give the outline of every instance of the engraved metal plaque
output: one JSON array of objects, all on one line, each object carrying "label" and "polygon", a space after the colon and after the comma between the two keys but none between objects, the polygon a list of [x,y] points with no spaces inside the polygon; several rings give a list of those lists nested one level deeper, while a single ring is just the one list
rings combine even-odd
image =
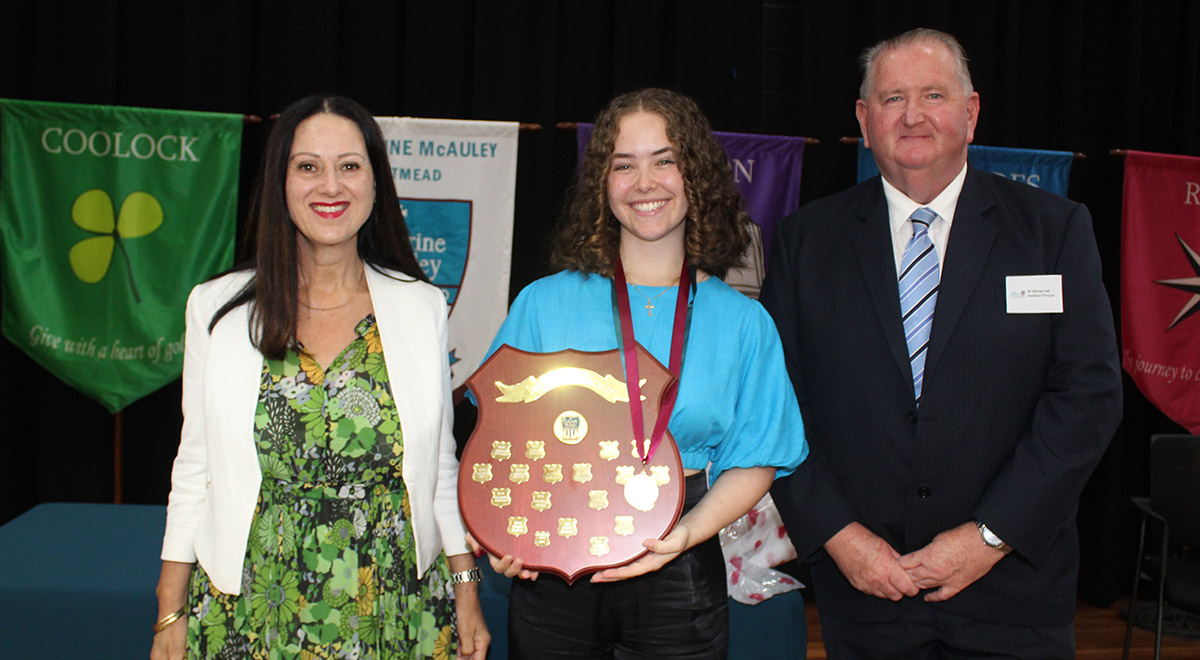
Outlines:
[{"label": "engraved metal plaque", "polygon": [[[669,431],[652,459],[644,468],[636,456],[620,354],[615,350],[597,353],[570,351],[535,355],[503,345],[467,382],[479,405],[479,421],[463,453],[458,486],[462,516],[473,536],[493,555],[518,557],[530,569],[554,573],[571,582],[586,574],[632,562],[647,552],[641,543],[647,538],[664,538],[678,520],[683,504],[683,472],[677,447]],[[653,427],[662,397],[673,376],[638,344],[643,413],[647,430]]]}]

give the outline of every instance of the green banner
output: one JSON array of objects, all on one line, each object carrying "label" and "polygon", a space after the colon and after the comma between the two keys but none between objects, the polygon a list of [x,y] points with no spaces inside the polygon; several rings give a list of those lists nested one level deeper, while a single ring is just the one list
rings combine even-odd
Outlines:
[{"label": "green banner", "polygon": [[2,243],[2,334],[53,374],[115,412],[178,377],[182,367],[185,302],[191,287],[232,265],[242,124],[241,115],[6,100],[0,100],[0,239]]}]

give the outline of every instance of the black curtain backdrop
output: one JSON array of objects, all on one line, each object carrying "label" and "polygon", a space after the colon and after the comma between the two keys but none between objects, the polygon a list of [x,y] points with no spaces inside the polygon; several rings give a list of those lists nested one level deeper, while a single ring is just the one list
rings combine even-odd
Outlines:
[{"label": "black curtain backdrop", "polygon": [[[1122,162],[1108,151],[1117,147],[1200,156],[1200,2],[888,1],[884,0],[703,2],[636,0],[403,1],[127,1],[9,0],[0,11],[0,97],[242,113],[268,117],[299,96],[333,91],[357,98],[376,114],[537,122],[544,129],[520,134],[511,292],[547,272],[545,239],[573,173],[575,132],[555,129],[556,122],[588,121],[613,94],[646,86],[668,86],[694,96],[719,130],[807,136],[821,140],[806,151],[802,203],[853,184],[855,151],[837,138],[859,135],[853,111],[858,83],[856,53],[877,40],[920,25],[957,34],[969,53],[982,108],[976,139],[979,144],[1076,151],[1087,155],[1072,168],[1070,196],[1090,206],[1114,308],[1118,302]],[[0,340],[0,360],[10,378],[2,408],[9,429],[0,436],[0,469],[7,494],[0,502],[0,524],[43,501],[110,502],[113,496],[113,419],[102,407],[57,381],[6,340]],[[1148,492],[1148,440],[1151,433],[1182,431],[1145,400],[1126,378],[1124,421],[1084,493],[1079,520],[1083,551],[1079,593],[1097,604],[1108,604],[1125,592],[1135,530],[1128,495]],[[125,503],[165,503],[181,420],[179,381],[129,406],[123,413],[123,491]],[[247,124],[243,145],[240,208],[244,207],[269,124]],[[462,405],[456,431],[464,440],[473,423],[474,409]]]}]

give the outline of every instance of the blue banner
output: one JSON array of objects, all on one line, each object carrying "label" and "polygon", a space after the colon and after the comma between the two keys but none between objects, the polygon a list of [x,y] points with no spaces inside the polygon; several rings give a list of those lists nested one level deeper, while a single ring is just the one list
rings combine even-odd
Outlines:
[{"label": "blue banner", "polygon": [[[1070,170],[1074,157],[1073,152],[1025,149],[970,145],[968,149],[968,161],[975,167],[1066,197]],[[880,174],[870,149],[864,148],[861,138],[858,142],[857,177],[859,182]]]}]

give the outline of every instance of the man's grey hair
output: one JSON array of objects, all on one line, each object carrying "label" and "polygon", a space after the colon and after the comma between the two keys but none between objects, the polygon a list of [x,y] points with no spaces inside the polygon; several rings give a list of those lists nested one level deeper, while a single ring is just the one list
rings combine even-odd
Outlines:
[{"label": "man's grey hair", "polygon": [[966,95],[973,93],[973,87],[968,66],[968,59],[964,49],[953,35],[930,28],[917,28],[882,41],[864,50],[858,59],[863,76],[860,88],[860,99],[866,100],[871,92],[873,69],[876,60],[882,53],[921,42],[933,41],[944,45],[950,52],[956,64],[956,75]]}]

